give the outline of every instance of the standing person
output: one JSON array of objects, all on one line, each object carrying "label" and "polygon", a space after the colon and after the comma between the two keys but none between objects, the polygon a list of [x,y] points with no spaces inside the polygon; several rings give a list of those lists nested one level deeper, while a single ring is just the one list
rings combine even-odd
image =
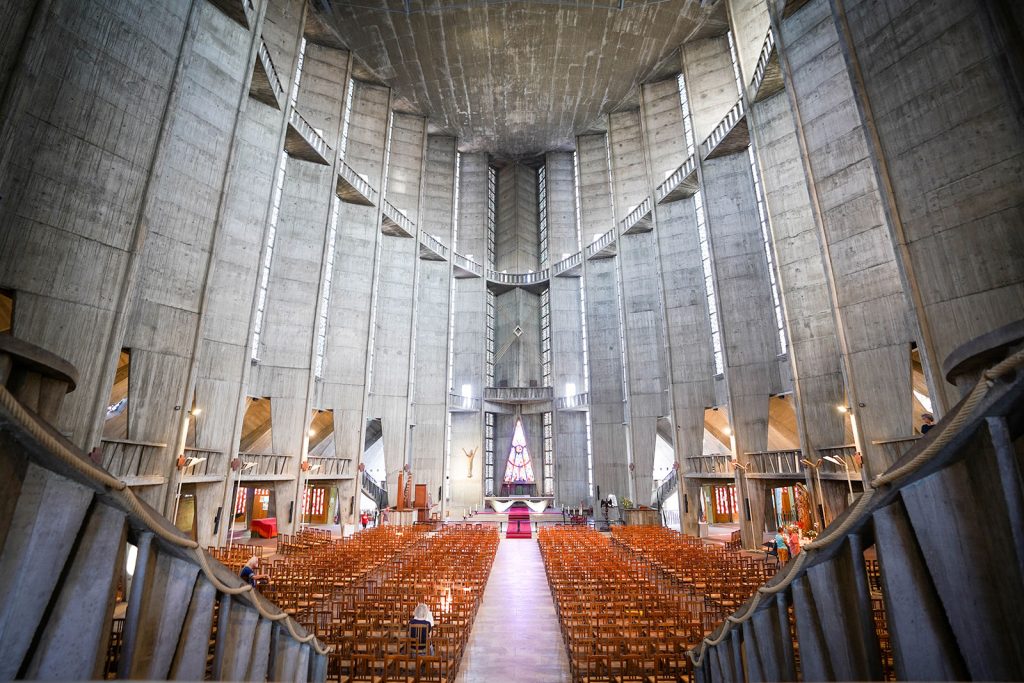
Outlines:
[{"label": "standing person", "polygon": [[[420,603],[415,607],[413,616],[409,623],[409,637],[414,641],[412,646],[415,653],[420,654],[426,654],[428,650],[427,645],[429,636],[434,624],[434,618],[430,609],[425,603]],[[430,654],[434,654],[432,645],[430,648]]]},{"label": "standing person", "polygon": [[360,516],[360,522],[363,530],[366,530],[367,526],[369,522],[369,516],[366,511],[363,511]]},{"label": "standing person", "polygon": [[795,525],[790,526],[790,532],[788,542],[788,546],[790,557],[796,557],[800,551],[800,529]]},{"label": "standing person", "polygon": [[935,421],[933,415],[929,413],[923,413],[921,416],[923,423],[920,429],[922,435],[927,433],[931,429],[935,426]]},{"label": "standing person", "polygon": [[788,560],[789,556],[788,545],[785,534],[785,528],[780,526],[774,538],[779,561],[783,566]]},{"label": "standing person", "polygon": [[258,582],[264,583],[269,579],[268,575],[256,573],[259,565],[259,559],[256,555],[249,559],[240,572],[239,576],[245,581],[255,588]]}]

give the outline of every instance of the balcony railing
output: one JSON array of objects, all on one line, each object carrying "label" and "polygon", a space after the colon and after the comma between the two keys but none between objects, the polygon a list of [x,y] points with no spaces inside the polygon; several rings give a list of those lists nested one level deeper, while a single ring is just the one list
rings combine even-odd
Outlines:
[{"label": "balcony railing", "polygon": [[188,462],[195,462],[190,466],[186,466],[181,473],[182,480],[186,482],[207,480],[222,480],[228,471],[227,458],[223,451],[190,447],[184,447],[184,454]]},{"label": "balcony railing", "polygon": [[783,86],[781,71],[778,60],[773,32],[769,26],[754,73],[750,89],[752,101],[757,102],[781,90]]},{"label": "balcony railing", "polygon": [[254,68],[250,88],[250,96],[259,101],[280,110],[284,101],[284,90],[279,78],[266,43],[261,39],[257,57],[254,63]]},{"label": "balcony railing", "polygon": [[724,478],[726,477],[730,478],[734,476],[734,468],[732,464],[732,456],[729,454],[709,454],[711,455],[692,456],[686,457],[687,467],[686,476],[712,476]]},{"label": "balcony railing", "polygon": [[239,453],[238,457],[242,460],[242,468],[240,472],[241,479],[287,479],[295,476],[290,467],[292,459],[291,455],[263,453]]},{"label": "balcony railing", "polygon": [[577,252],[555,263],[550,269],[553,276],[574,276],[578,277],[581,273],[581,268],[583,257],[583,252]]},{"label": "balcony railing", "polygon": [[900,458],[916,444],[914,443],[923,437],[920,435],[912,435],[872,441],[873,445],[881,446],[886,452],[890,460],[894,462]]},{"label": "balcony railing", "polygon": [[317,131],[302,117],[296,109],[292,108],[289,117],[285,143],[285,151],[292,157],[323,165],[329,165],[334,157],[330,147]]},{"label": "balcony railing", "polygon": [[692,155],[655,190],[655,199],[658,204],[672,202],[692,196],[698,189],[696,170],[696,159]]},{"label": "balcony railing", "polygon": [[553,399],[553,387],[537,386],[539,387],[484,387],[484,399],[488,401],[508,403],[524,403],[548,401]]},{"label": "balcony railing", "polygon": [[756,479],[760,475],[791,477],[803,477],[805,473],[801,461],[803,457],[801,449],[790,449],[786,450],[779,450],[747,453],[749,465],[747,475]]},{"label": "balcony railing", "polygon": [[677,489],[679,480],[677,470],[672,470],[663,480],[655,492],[653,503],[655,503],[660,508],[663,502],[667,500]]},{"label": "balcony railing", "polygon": [[505,273],[489,268],[485,270],[487,280],[499,284],[514,286],[524,286],[533,285],[545,282],[549,279],[549,269],[546,268],[532,273]]},{"label": "balcony railing", "polygon": [[404,212],[396,207],[388,200],[384,198],[382,209],[382,232],[386,235],[409,238],[414,236],[416,232],[416,225]]},{"label": "balcony railing", "polygon": [[586,410],[589,406],[589,392],[586,392],[563,397],[559,397],[555,399],[555,408],[558,410]]},{"label": "balcony railing", "polygon": [[449,408],[450,412],[475,412],[480,410],[481,402],[481,398],[468,397],[457,394],[449,394]]},{"label": "balcony railing", "polygon": [[701,145],[703,159],[708,159],[745,149],[749,141],[744,108],[742,99],[739,99]]},{"label": "balcony railing", "polygon": [[457,278],[478,277],[482,277],[484,270],[482,265],[459,254],[453,251],[452,254],[452,261],[455,271],[454,276]]},{"label": "balcony railing", "polygon": [[420,253],[419,255],[421,259],[437,261],[448,261],[449,253],[448,247],[442,243],[432,235],[421,231],[419,235],[420,247]]},{"label": "balcony railing", "polygon": [[336,194],[343,202],[366,206],[374,206],[377,201],[378,192],[362,177],[343,160],[338,162],[338,176]]},{"label": "balcony railing", "polygon": [[152,479],[151,483],[163,483],[166,479],[166,474],[171,466],[170,462],[162,461],[161,456],[168,444],[124,439],[105,439],[101,441],[102,458],[101,465],[113,476],[127,480],[131,483],[143,478]]},{"label": "balcony railing", "polygon": [[616,250],[614,245],[616,237],[616,230],[613,228],[585,247],[584,252],[585,258],[590,259],[609,258],[616,255]]},{"label": "balcony railing", "polygon": [[653,229],[652,210],[652,198],[648,196],[627,215],[620,223],[620,227],[623,234],[630,234],[648,232]]},{"label": "balcony railing", "polygon": [[350,476],[348,470],[352,460],[345,458],[331,457],[309,456],[307,460],[309,467],[305,474],[306,478],[313,479],[336,478],[341,477]]}]

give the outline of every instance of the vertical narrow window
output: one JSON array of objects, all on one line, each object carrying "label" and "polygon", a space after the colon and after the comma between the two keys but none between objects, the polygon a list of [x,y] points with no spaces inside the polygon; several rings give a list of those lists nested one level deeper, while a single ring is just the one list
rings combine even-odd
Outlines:
[{"label": "vertical narrow window", "polygon": [[496,198],[497,172],[494,167],[488,166],[487,195],[487,263],[491,268],[495,268],[496,256]]},{"label": "vertical narrow window", "polygon": [[484,471],[483,471],[485,495],[490,496],[494,496],[494,413],[485,413],[484,456]]},{"label": "vertical narrow window", "polygon": [[[272,260],[276,238],[276,231],[278,222],[287,162],[287,155],[282,148],[279,152],[279,161],[272,198],[272,206],[265,244],[265,255],[260,271],[260,282],[253,328],[253,337],[250,355],[254,361],[258,361],[260,341],[266,308],[268,287]],[[300,43],[296,67],[289,99],[289,106],[293,108],[297,101],[303,66],[306,41],[304,37]]]},{"label": "vertical narrow window", "polygon": [[[786,354],[788,350],[784,318],[781,302],[781,298],[776,276],[770,236],[770,228],[754,147],[754,141],[752,135],[747,149],[754,189],[762,237],[762,242],[766,258],[775,318],[780,354]],[[735,82],[738,94],[742,94],[742,82],[739,70],[738,57],[731,30],[727,34]]]},{"label": "vertical narrow window", "polygon": [[[371,392],[374,375],[374,369],[376,330],[376,321],[378,314],[379,297],[374,296],[372,305],[369,329],[369,346],[368,373],[366,391]],[[385,198],[387,188],[389,172],[394,116],[393,110],[389,115],[385,147],[383,181],[383,186],[380,196]],[[375,263],[380,263],[383,244],[383,239],[376,239]],[[373,284],[374,289],[379,288],[380,269],[378,266],[375,270],[375,280]]]},{"label": "vertical narrow window", "polygon": [[321,308],[318,322],[315,370],[315,378],[321,379],[323,375],[330,301],[332,288],[337,228],[340,206],[340,200],[336,197],[332,197],[332,215],[328,235],[325,270],[321,295]]},{"label": "vertical narrow window", "polygon": [[550,289],[545,289],[541,294],[541,350],[542,372],[542,386],[552,386],[551,377],[551,344],[550,321]]},{"label": "vertical narrow window", "polygon": [[[585,393],[589,393],[589,380],[590,374],[586,314],[587,310],[585,288],[581,280],[579,288],[580,298],[581,338],[583,353],[583,385]],[[582,223],[581,212],[580,175],[578,154],[574,151],[573,155],[574,173],[574,184],[575,214],[578,249],[583,250],[582,235]],[[588,409],[585,413],[586,419],[586,444],[588,496],[594,496],[593,477],[593,462],[592,435],[590,411]]]},{"label": "vertical narrow window", "polygon": [[[447,377],[450,394],[453,390],[454,386],[453,374],[454,370],[454,319],[455,309],[454,302],[457,278],[451,277],[449,281],[449,302]],[[461,160],[461,154],[456,149],[456,156],[454,176],[452,225],[451,243],[453,252],[457,250],[458,239],[460,190]],[[450,410],[446,417],[446,437],[444,470],[447,474],[444,480],[444,495],[446,502],[450,496],[452,414]]]},{"label": "vertical narrow window", "polygon": [[486,376],[487,386],[494,386],[495,376],[495,316],[496,296],[491,290],[487,290],[486,297]]},{"label": "vertical narrow window", "polygon": [[537,176],[538,198],[538,228],[540,247],[540,265],[542,268],[547,264],[549,256],[548,225],[547,214],[546,181],[546,167],[543,166],[538,169]]},{"label": "vertical narrow window", "polygon": [[[704,280],[704,286],[710,323],[714,368],[715,375],[724,373],[724,362],[722,350],[719,320],[716,301],[710,251],[702,194],[699,189],[694,195],[696,219]],[[677,78],[688,154],[692,156],[695,152],[695,143],[685,82],[682,73]]]},{"label": "vertical narrow window", "polygon": [[353,92],[355,85],[355,81],[350,78],[348,82],[343,117],[343,124],[338,157],[340,159],[344,159],[346,154],[349,137],[349,129],[352,111]]},{"label": "vertical narrow window", "polygon": [[543,435],[543,495],[548,496],[554,495],[553,448],[553,437],[552,412],[544,412],[542,416],[543,425],[542,429]]}]

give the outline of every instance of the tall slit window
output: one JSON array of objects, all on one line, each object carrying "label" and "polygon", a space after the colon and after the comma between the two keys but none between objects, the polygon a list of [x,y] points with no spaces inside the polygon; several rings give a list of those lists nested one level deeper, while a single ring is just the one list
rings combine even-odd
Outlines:
[{"label": "tall slit window", "polygon": [[346,153],[349,136],[349,129],[352,111],[353,92],[355,85],[355,81],[349,78],[345,101],[342,132],[339,147],[338,159],[344,159]]},{"label": "tall slit window", "polygon": [[542,267],[548,262],[549,255],[548,232],[546,185],[546,167],[543,166],[538,169],[537,176],[538,198],[538,228],[540,247],[540,263]]},{"label": "tall slit window", "polygon": [[543,495],[548,496],[554,495],[553,448],[553,437],[552,412],[544,412],[542,416],[543,448]]},{"label": "tall slit window", "polygon": [[[589,380],[590,374],[586,315],[587,307],[586,303],[585,286],[579,286],[581,327],[581,335],[583,354],[583,378],[584,392],[589,393]],[[574,178],[575,215],[578,248],[582,250],[582,228],[579,159],[575,150],[573,154]],[[588,409],[585,413],[586,419],[586,443],[588,495],[593,496],[594,492],[593,481],[593,463],[592,434],[590,412]]]},{"label": "tall slit window", "polygon": [[338,219],[340,207],[340,200],[336,196],[332,200],[332,214],[328,237],[325,271],[321,296],[321,308],[318,323],[315,369],[315,376],[318,380],[323,377],[329,309],[332,287]]},{"label": "tall slit window", "polygon": [[[271,266],[276,239],[276,232],[280,211],[288,155],[282,149],[279,153],[279,161],[272,198],[272,207],[265,245],[265,255],[260,272],[260,284],[254,321],[252,346],[250,355],[253,360],[258,360],[261,335],[265,315]],[[303,38],[300,43],[295,72],[289,97],[289,107],[294,108],[296,105],[304,62],[304,55],[307,41]]]},{"label": "tall slit window", "polygon": [[[454,300],[457,278],[450,278],[449,290],[448,351],[447,365],[448,369],[447,380],[450,394],[453,389],[454,349],[454,319],[455,311]],[[457,248],[458,241],[461,162],[461,153],[456,151],[456,157],[454,175],[452,229],[451,242],[453,251]],[[449,410],[446,416],[445,456],[444,471],[448,473],[444,481],[444,494],[446,502],[450,496],[451,449],[452,414]]]},{"label": "tall slit window", "polygon": [[492,291],[488,290],[486,304],[486,372],[487,386],[494,386],[495,360],[495,316],[496,296]]},{"label": "tall slit window", "polygon": [[552,386],[551,377],[551,343],[550,320],[550,290],[546,289],[541,294],[541,350],[542,372],[542,386]]},{"label": "tall slit window", "polygon": [[495,168],[488,166],[488,173],[487,196],[487,253],[488,265],[493,268],[496,261],[495,251],[496,247],[496,208],[497,172]]},{"label": "tall slit window", "polygon": [[[724,373],[724,366],[719,319],[717,308],[713,274],[702,193],[699,189],[694,195],[696,219],[704,280],[704,287],[710,323],[714,368],[715,375]],[[688,154],[692,156],[695,152],[695,143],[686,87],[683,75],[679,74],[677,79],[684,126],[684,131]]]},{"label": "tall slit window", "polygon": [[483,471],[485,495],[490,496],[494,496],[494,414],[487,412],[485,416],[484,453],[484,471]]}]

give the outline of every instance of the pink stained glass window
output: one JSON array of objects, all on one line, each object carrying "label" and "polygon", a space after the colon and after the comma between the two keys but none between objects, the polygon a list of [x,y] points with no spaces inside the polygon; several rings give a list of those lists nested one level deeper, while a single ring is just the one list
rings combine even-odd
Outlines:
[{"label": "pink stained glass window", "polygon": [[514,431],[512,442],[507,461],[504,478],[504,484],[534,484],[535,480],[531,457],[528,450],[521,420],[517,419]]}]

